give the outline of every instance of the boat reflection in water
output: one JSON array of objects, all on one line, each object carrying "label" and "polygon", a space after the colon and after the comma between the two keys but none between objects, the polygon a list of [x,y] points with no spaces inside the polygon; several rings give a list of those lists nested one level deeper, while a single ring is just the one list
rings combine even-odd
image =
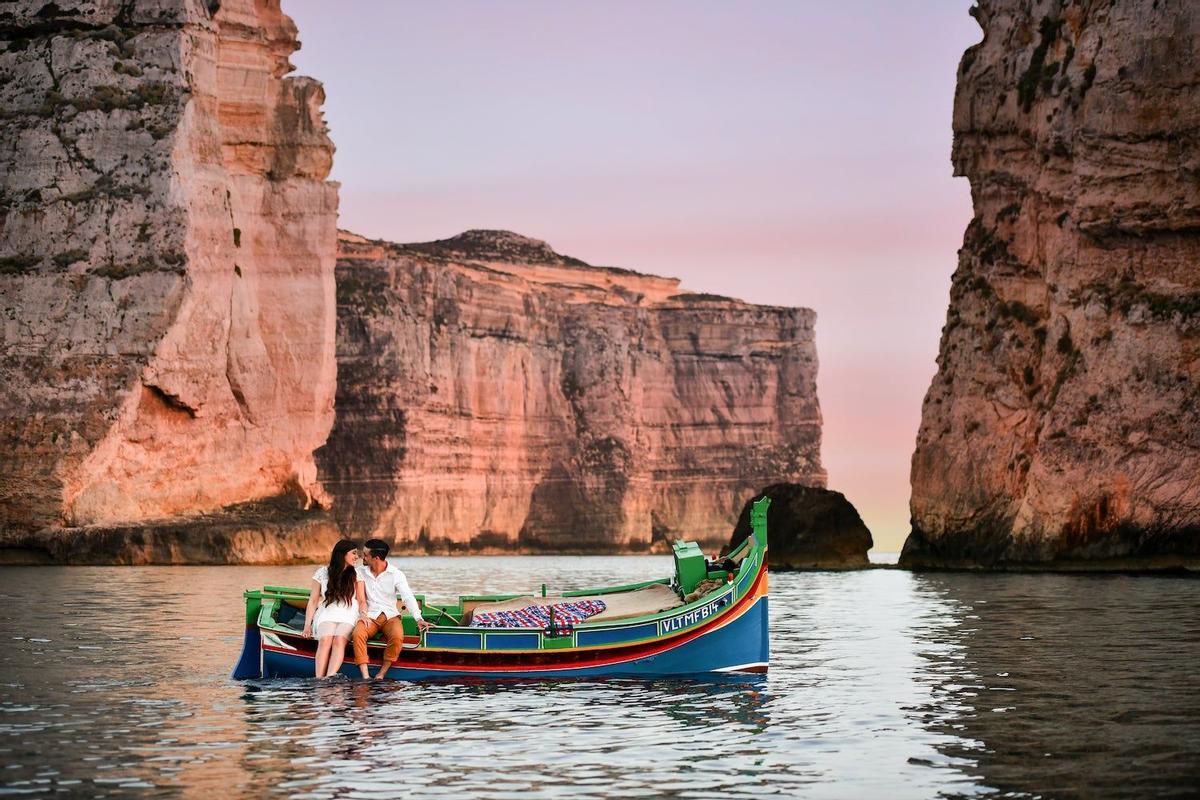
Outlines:
[{"label": "boat reflection in water", "polygon": [[[384,791],[401,780],[408,789],[452,788],[462,796],[495,796],[507,790],[545,794],[559,785],[579,791],[591,784],[606,798],[646,788],[645,765],[652,763],[677,775],[672,780],[699,790],[736,780],[736,773],[706,778],[715,767],[727,771],[738,752],[745,753],[747,775],[761,771],[760,738],[770,725],[768,678],[759,675],[721,676],[699,679],[509,680],[438,680],[415,683],[301,679],[252,682],[243,694],[242,723],[248,742],[239,756],[243,774],[251,777],[250,792]],[[445,752],[452,762],[411,759],[411,752]],[[374,770],[373,764],[403,765],[403,769]],[[288,776],[285,784],[271,783],[272,777]],[[337,764],[336,773],[321,767]]]}]

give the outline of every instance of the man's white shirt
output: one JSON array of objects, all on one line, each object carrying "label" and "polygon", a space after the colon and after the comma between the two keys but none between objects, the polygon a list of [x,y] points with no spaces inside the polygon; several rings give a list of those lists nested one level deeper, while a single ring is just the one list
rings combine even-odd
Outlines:
[{"label": "man's white shirt", "polygon": [[403,573],[394,565],[390,563],[377,577],[368,566],[361,565],[356,568],[364,586],[367,603],[367,616],[374,620],[381,612],[389,619],[399,615],[396,602],[397,594],[402,598],[405,606],[417,621],[421,621],[422,617],[416,600]]}]

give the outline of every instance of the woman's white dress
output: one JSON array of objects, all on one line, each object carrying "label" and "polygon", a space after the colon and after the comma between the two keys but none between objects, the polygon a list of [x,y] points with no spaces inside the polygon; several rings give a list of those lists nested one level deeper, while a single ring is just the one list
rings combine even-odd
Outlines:
[{"label": "woman's white dress", "polygon": [[[358,619],[358,604],[356,595],[352,597],[349,603],[342,602],[326,603],[329,579],[327,566],[321,566],[311,578],[321,586],[321,598],[316,611],[312,626],[316,638],[322,638],[329,635],[348,635]],[[361,580],[355,571],[356,581]]]}]

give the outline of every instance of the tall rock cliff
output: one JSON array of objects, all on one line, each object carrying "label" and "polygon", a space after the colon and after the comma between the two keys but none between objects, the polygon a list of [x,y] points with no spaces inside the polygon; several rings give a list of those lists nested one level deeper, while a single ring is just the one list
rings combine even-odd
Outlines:
[{"label": "tall rock cliff", "polygon": [[334,151],[321,118],[322,88],[307,78],[286,78],[297,29],[274,0],[20,0],[0,5],[0,289],[3,309],[0,348],[0,529],[11,532],[65,526],[125,525],[218,509],[289,492],[322,502],[312,452],[324,442],[333,420],[337,186],[326,181]]},{"label": "tall rock cliff", "polygon": [[676,535],[724,544],[744,501],[762,485],[782,480],[824,486],[819,457],[821,420],[815,387],[817,363],[810,310],[756,306],[725,298],[681,293],[676,280],[593,266],[557,254],[544,243],[501,231],[471,231],[450,240],[400,246],[343,233],[337,269],[339,382],[336,421],[328,443],[317,455],[322,480],[335,496],[334,510],[345,531],[381,535],[409,547],[435,550],[513,548],[565,551],[644,549]]},{"label": "tall rock cliff", "polygon": [[1162,566],[1200,562],[1200,6],[1189,0],[1078,1],[981,0],[974,11],[985,37],[962,58],[954,114],[954,166],[970,179],[975,215],[967,230],[940,348],[939,369],[926,400],[912,470],[912,530],[900,563],[912,565],[997,565]]}]

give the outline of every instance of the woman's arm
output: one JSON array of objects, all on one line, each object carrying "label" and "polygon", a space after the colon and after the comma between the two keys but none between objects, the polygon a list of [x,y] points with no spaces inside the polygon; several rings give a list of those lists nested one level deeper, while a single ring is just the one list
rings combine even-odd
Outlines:
[{"label": "woman's arm", "polygon": [[358,606],[359,618],[365,622],[368,618],[368,607],[365,592],[365,583],[361,580],[356,580],[355,585],[355,593]]},{"label": "woman's arm", "polygon": [[321,585],[317,580],[311,580],[310,594],[305,614],[305,621],[302,635],[311,639],[312,633],[312,621],[321,598]]}]

